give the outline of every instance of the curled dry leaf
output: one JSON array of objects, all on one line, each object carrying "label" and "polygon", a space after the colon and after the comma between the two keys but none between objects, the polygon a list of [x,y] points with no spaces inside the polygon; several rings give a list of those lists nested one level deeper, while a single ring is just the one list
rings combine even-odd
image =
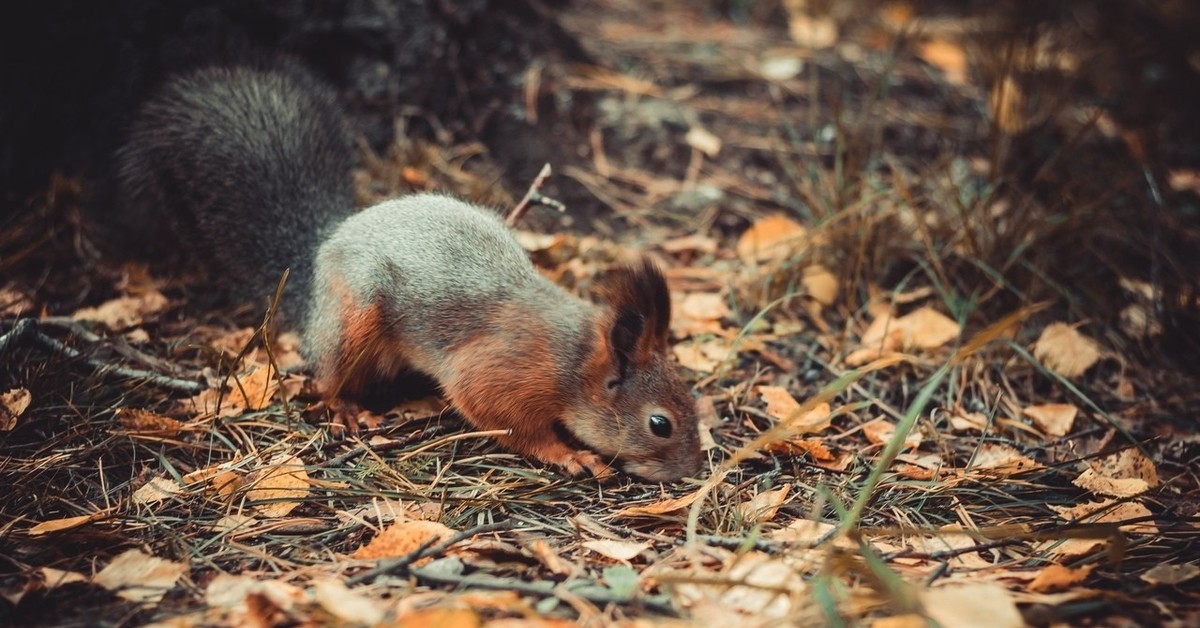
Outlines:
[{"label": "curled dry leaf", "polygon": [[629,561],[650,548],[650,544],[646,542],[630,542],[602,539],[583,541],[582,546],[607,558],[618,561]]},{"label": "curled dry leaf", "polygon": [[896,318],[885,312],[874,318],[861,337],[860,348],[850,353],[844,360],[848,366],[857,367],[896,351],[930,350],[938,348],[960,336],[961,329],[957,322],[929,307],[922,307],[904,316]]},{"label": "curled dry leaf", "polygon": [[565,560],[556,552],[542,539],[537,539],[530,545],[529,550],[532,555],[544,566],[552,573],[563,576],[572,576],[576,571],[575,565]]},{"label": "curled dry leaf", "polygon": [[1152,520],[1144,520],[1152,515],[1148,508],[1139,502],[1131,501],[1117,503],[1112,499],[1107,499],[1100,502],[1090,502],[1067,508],[1051,506],[1064,520],[1072,522],[1101,523],[1118,523],[1126,521],[1141,520],[1141,522],[1121,525],[1119,529],[1126,533],[1145,534],[1158,534],[1158,529]]},{"label": "curled dry leaf", "polygon": [[118,421],[126,431],[132,434],[151,434],[157,436],[173,436],[179,433],[184,425],[181,421],[146,410],[135,408],[120,408],[117,414]]},{"label": "curled dry leaf", "polygon": [[949,585],[921,591],[919,597],[928,616],[942,626],[952,626],[966,628],[1018,628],[1026,625],[1009,591],[1003,585],[988,583],[961,585]]},{"label": "curled dry leaf", "polygon": [[148,505],[157,503],[183,493],[183,490],[176,481],[161,475],[152,478],[133,493],[130,500],[135,504]]},{"label": "curled dry leaf", "polygon": [[307,602],[307,595],[300,588],[279,580],[257,580],[249,576],[221,573],[214,577],[205,590],[205,602],[209,607],[241,614],[250,612],[250,605],[246,602],[251,598],[261,599],[282,610],[289,611]]},{"label": "curled dry leaf", "polygon": [[826,268],[820,265],[816,265],[805,268],[801,281],[808,295],[822,305],[828,306],[833,304],[836,299],[839,289],[837,278]]},{"label": "curled dry leaf", "polygon": [[823,402],[805,412],[797,413],[802,407],[785,388],[773,386],[758,386],[757,390],[766,404],[766,413],[777,420],[786,421],[790,427],[798,433],[814,433],[823,430],[829,426],[831,421],[831,406],[827,403]]},{"label": "curled dry leaf", "polygon": [[784,560],[772,557],[762,552],[752,551],[740,557],[721,574],[719,585],[695,584],[683,580],[672,589],[680,605],[692,609],[694,613],[730,611],[737,614],[729,619],[740,616],[760,621],[765,619],[778,621],[788,617],[796,605],[800,603],[808,588],[801,575]]},{"label": "curled dry leaf", "polygon": [[712,373],[724,362],[732,356],[732,343],[724,338],[715,338],[702,342],[694,341],[672,345],[672,351],[676,358],[682,366],[701,373]]},{"label": "curled dry leaf", "polygon": [[351,625],[373,626],[383,621],[386,614],[385,601],[372,598],[350,589],[341,580],[323,579],[313,583],[312,588],[313,599],[322,608],[341,621]]},{"label": "curled dry leaf", "polygon": [[784,260],[792,256],[808,243],[808,232],[806,228],[793,220],[781,214],[777,214],[760,219],[740,236],[736,246],[736,251],[745,264],[752,265],[763,262]]},{"label": "curled dry leaf", "polygon": [[74,320],[98,322],[104,325],[111,330],[116,331],[142,324],[146,316],[161,312],[168,304],[167,298],[155,289],[136,296],[125,296],[111,300],[93,308],[83,308],[75,312],[72,316]]},{"label": "curled dry leaf", "polygon": [[761,492],[746,502],[739,505],[739,513],[745,523],[754,524],[768,522],[773,520],[781,506],[786,502],[790,487],[786,485],[778,489]]},{"label": "curled dry leaf", "polygon": [[1167,563],[1156,565],[1139,576],[1143,581],[1153,585],[1163,585],[1176,586],[1200,576],[1200,566],[1188,563],[1176,564]]},{"label": "curled dry leaf", "polygon": [[221,417],[229,418],[238,416],[247,410],[260,410],[267,407],[279,388],[279,380],[273,367],[269,365],[253,365],[249,370],[230,378],[228,391],[223,394],[217,388],[211,388],[192,398],[192,402],[201,412],[216,413]]},{"label": "curled dry leaf", "polygon": [[1027,590],[1035,592],[1049,592],[1065,590],[1083,582],[1096,566],[1095,564],[1085,565],[1077,569],[1073,569],[1062,565],[1054,564],[1041,570],[1033,580],[1028,583]]},{"label": "curled dry leaf", "polygon": [[1038,428],[1048,435],[1052,436],[1061,437],[1069,433],[1078,412],[1078,408],[1071,404],[1047,404],[1027,407],[1021,411],[1029,417]]},{"label": "curled dry leaf", "polygon": [[14,388],[0,395],[0,432],[11,431],[17,425],[17,420],[27,409],[31,403],[32,397],[31,392],[24,388]]},{"label": "curled dry leaf", "polygon": [[682,510],[690,506],[699,496],[699,491],[694,491],[679,497],[666,499],[644,505],[638,505],[627,507],[617,512],[615,516],[622,517],[654,516]]},{"label": "curled dry leaf", "polygon": [[[879,418],[862,425],[862,431],[870,443],[877,445],[884,445],[891,440],[896,431],[896,424],[884,418]],[[920,446],[923,438],[918,430],[912,430],[904,437],[904,449],[914,449]]]},{"label": "curled dry leaf", "polygon": [[1130,448],[1125,450],[1091,461],[1088,468],[1073,481],[1075,485],[1098,494],[1117,497],[1128,497],[1140,494],[1159,485],[1160,481],[1155,464],[1137,449]]},{"label": "curled dry leaf", "polygon": [[303,463],[298,457],[285,455],[277,458],[269,468],[258,471],[248,477],[246,482],[251,488],[245,493],[246,499],[255,504],[256,511],[261,515],[268,518],[283,517],[292,512],[309,494],[310,482]]},{"label": "curled dry leaf", "polygon": [[956,43],[941,39],[934,39],[922,43],[917,49],[917,54],[928,63],[940,69],[948,82],[957,85],[963,85],[967,83],[967,57],[966,52],[962,46]]},{"label": "curled dry leaf", "polygon": [[355,551],[352,557],[356,559],[379,559],[405,556],[432,540],[435,544],[453,536],[454,531],[438,521],[413,521],[397,522],[376,536],[367,544]]},{"label": "curled dry leaf", "polygon": [[101,519],[105,518],[110,514],[106,511],[102,511],[93,514],[69,517],[45,521],[35,525],[26,532],[30,536],[36,536],[73,529]]},{"label": "curled dry leaf", "polygon": [[1035,469],[1042,468],[1042,465],[1008,445],[995,443],[985,443],[980,448],[973,462],[973,469],[985,469],[994,474],[1007,477]]},{"label": "curled dry leaf", "polygon": [[1033,347],[1033,354],[1044,367],[1066,378],[1079,377],[1098,361],[1102,355],[1095,341],[1079,333],[1075,328],[1064,323],[1053,323],[1045,328]]},{"label": "curled dry leaf", "polygon": [[187,570],[186,564],[155,557],[144,553],[136,549],[131,549],[119,555],[93,578],[94,583],[116,593],[120,597],[135,602],[145,604],[157,603],[175,584]]},{"label": "curled dry leaf", "polygon": [[[471,608],[446,608],[436,607],[434,608],[423,608],[399,614],[396,619],[396,625],[408,628],[478,628],[483,625],[482,618]],[[489,621],[489,626],[493,624]]]}]

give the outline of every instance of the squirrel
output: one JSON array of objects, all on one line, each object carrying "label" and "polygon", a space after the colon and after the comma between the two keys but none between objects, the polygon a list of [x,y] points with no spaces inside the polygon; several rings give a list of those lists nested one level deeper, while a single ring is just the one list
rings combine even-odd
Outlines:
[{"label": "squirrel", "polygon": [[340,417],[353,416],[357,398],[369,386],[388,383],[406,370],[430,375],[459,414],[479,429],[509,431],[496,439],[503,447],[579,475],[609,476],[613,466],[650,481],[673,481],[699,472],[702,462],[695,405],[688,388],[667,357],[671,300],[663,274],[648,260],[616,270],[600,282],[596,301],[579,298],[542,276],[496,212],[445,195],[425,193],[401,197],[355,212],[349,175],[353,162],[349,128],[329,88],[298,67],[234,67],[204,69],[172,79],[137,112],[128,141],[118,152],[118,211],[165,221],[180,234],[198,234],[200,247],[221,273],[245,279],[233,296],[240,298],[272,295],[283,271],[291,268],[282,303],[286,323],[302,326],[303,350],[326,406]]}]

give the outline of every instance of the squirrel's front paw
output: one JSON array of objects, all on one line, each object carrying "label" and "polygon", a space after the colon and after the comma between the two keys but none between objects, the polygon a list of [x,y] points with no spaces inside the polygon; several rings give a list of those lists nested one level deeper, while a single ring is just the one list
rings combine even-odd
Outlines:
[{"label": "squirrel's front paw", "polygon": [[347,435],[357,435],[361,425],[365,425],[368,429],[373,429],[379,426],[379,419],[360,405],[354,402],[338,398],[332,398],[320,402],[314,405],[309,411],[319,417],[328,414],[330,432],[337,437],[343,437]]},{"label": "squirrel's front paw", "polygon": [[565,469],[571,476],[582,476],[588,473],[599,480],[607,480],[615,475],[615,470],[610,464],[594,452],[579,450],[570,453],[557,463]]}]

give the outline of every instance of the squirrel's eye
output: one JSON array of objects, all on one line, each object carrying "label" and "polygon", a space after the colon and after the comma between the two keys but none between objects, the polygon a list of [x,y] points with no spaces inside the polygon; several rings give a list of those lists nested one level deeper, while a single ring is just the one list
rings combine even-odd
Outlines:
[{"label": "squirrel's eye", "polygon": [[670,436],[672,429],[671,423],[666,417],[659,415],[651,415],[649,418],[649,426],[652,433],[659,437],[666,438]]}]

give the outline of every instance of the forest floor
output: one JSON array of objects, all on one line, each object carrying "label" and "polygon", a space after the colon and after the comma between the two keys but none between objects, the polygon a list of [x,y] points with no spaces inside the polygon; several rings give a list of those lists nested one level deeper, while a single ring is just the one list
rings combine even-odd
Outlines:
[{"label": "forest floor", "polygon": [[[576,2],[561,20],[596,60],[595,66],[530,68],[528,85],[594,107],[596,125],[579,151],[592,164],[555,169],[592,193],[594,207],[536,210],[521,238],[541,270],[571,290],[645,252],[663,266],[673,294],[672,352],[696,392],[707,461],[702,477],[658,486],[622,475],[605,482],[570,477],[505,451],[458,419],[438,397],[418,396],[376,413],[369,429],[344,437],[305,417],[307,376],[291,335],[263,345],[259,312],[195,311],[203,278],[167,278],[135,266],[78,270],[87,245],[74,239],[80,185],[64,178],[47,191],[42,214],[3,237],[7,252],[51,239],[81,250],[77,258],[52,260],[0,286],[1,334],[22,314],[40,316],[39,334],[85,351],[85,358],[49,346],[11,349],[0,373],[0,625],[315,625],[494,626],[677,622],[682,624],[944,626],[1200,624],[1199,391],[1188,340],[1166,318],[1200,308],[1194,262],[1176,260],[1160,242],[1195,242],[1200,172],[1143,155],[1138,133],[1105,111],[1069,98],[1028,98],[970,46],[972,20],[915,16],[901,2],[858,24],[796,12],[734,20],[675,2]],[[525,190],[489,190],[497,166],[474,145],[438,146],[401,139],[391,152],[367,155],[359,179],[363,204],[402,191],[439,188],[488,202],[519,198]],[[55,310],[45,292],[107,281],[76,309]],[[1053,55],[1030,62],[1067,70],[1080,62]],[[99,362],[144,372],[96,372]]]}]

